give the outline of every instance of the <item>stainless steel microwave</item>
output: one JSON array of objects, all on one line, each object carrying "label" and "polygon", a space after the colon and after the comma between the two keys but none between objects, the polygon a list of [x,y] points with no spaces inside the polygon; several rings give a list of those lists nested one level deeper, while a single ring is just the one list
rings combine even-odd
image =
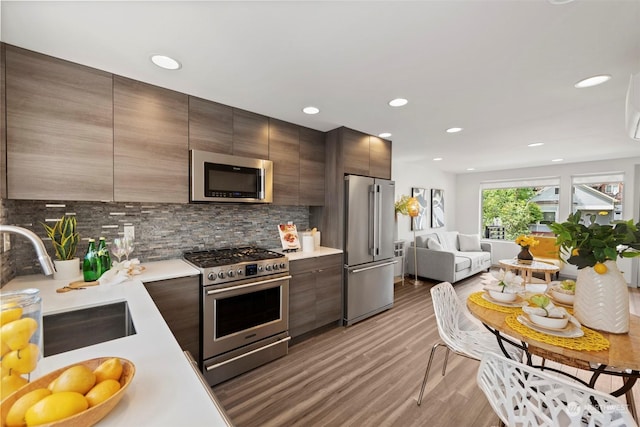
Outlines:
[{"label": "stainless steel microwave", "polygon": [[190,202],[224,202],[271,203],[273,198],[273,163],[268,160],[255,159],[195,150],[190,150]]}]

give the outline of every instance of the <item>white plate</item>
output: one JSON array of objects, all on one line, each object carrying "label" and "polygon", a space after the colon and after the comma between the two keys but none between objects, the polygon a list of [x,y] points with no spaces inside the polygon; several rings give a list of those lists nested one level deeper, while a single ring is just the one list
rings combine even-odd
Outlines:
[{"label": "white plate", "polygon": [[577,326],[574,322],[578,322],[571,317],[570,321],[565,329],[566,330],[551,330],[537,325],[532,322],[524,315],[518,315],[517,318],[518,322],[529,328],[538,332],[544,333],[550,335],[561,337],[570,338],[576,338],[585,335],[581,328]]},{"label": "white plate", "polygon": [[520,295],[516,295],[516,300],[512,302],[504,302],[493,299],[486,291],[482,294],[483,299],[494,304],[506,307],[521,307],[526,304],[527,304],[527,301],[523,299]]},{"label": "white plate", "polygon": [[571,304],[559,301],[552,295],[552,292],[548,291],[549,292],[545,293],[545,296],[549,297],[556,305],[567,307],[573,307],[573,304]]}]

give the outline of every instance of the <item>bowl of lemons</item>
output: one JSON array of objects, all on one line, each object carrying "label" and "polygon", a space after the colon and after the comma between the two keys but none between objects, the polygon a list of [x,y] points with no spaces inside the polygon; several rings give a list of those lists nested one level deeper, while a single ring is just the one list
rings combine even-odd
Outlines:
[{"label": "bowl of lemons", "polygon": [[135,373],[135,366],[129,360],[117,357],[103,357],[87,360],[54,371],[23,386],[4,399],[0,405],[0,427],[26,426],[37,425],[60,426],[66,425],[90,426],[101,420],[113,409],[123,396]]}]

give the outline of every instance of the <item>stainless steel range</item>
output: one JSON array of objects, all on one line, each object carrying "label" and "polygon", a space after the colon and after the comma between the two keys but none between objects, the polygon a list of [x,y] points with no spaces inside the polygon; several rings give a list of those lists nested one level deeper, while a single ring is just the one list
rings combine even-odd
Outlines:
[{"label": "stainless steel range", "polygon": [[190,252],[184,253],[184,259],[198,269],[201,273],[200,355],[199,365],[210,385],[214,385],[287,354],[289,337],[288,330],[289,288],[289,266],[287,257],[275,252],[253,247],[241,247]]}]

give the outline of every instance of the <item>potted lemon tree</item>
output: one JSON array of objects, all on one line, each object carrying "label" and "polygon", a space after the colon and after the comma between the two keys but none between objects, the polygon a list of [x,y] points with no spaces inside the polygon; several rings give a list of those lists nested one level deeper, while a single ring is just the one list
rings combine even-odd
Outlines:
[{"label": "potted lemon tree", "polygon": [[47,235],[51,240],[55,252],[56,258],[54,264],[56,270],[54,273],[54,279],[59,280],[68,280],[75,279],[80,273],[80,266],[79,259],[76,255],[77,247],[80,237],[76,229],[77,221],[75,216],[63,216],[52,226],[42,223]]}]

